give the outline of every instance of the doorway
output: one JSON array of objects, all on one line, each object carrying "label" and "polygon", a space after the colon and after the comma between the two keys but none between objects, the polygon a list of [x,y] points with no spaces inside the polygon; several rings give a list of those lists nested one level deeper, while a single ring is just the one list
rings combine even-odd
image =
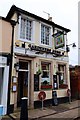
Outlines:
[{"label": "doorway", "polygon": [[[28,97],[28,100],[29,98],[29,86],[30,72],[30,63],[27,61],[23,62],[25,61],[21,61],[19,62],[19,66],[18,79],[18,88],[17,101],[17,106],[20,107],[21,103],[21,98],[26,97]],[[29,104],[29,100],[28,101],[28,106]]]}]

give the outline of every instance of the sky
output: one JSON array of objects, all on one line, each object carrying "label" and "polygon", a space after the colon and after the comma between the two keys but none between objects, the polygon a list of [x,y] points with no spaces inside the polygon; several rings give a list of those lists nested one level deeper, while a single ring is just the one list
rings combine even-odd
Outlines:
[{"label": "sky", "polygon": [[[7,14],[13,4],[22,9],[37,15],[42,17],[46,19],[48,19],[48,14],[46,14],[49,13],[52,18],[53,22],[55,22],[55,23],[71,30],[71,32],[69,32],[67,36],[68,42],[68,44],[73,44],[71,43],[75,42],[77,46],[76,48],[72,48],[72,46],[70,46],[69,59],[69,64],[76,65],[78,64],[78,1],[80,0],[0,0],[0,16],[6,17]],[[47,12],[48,13],[43,13],[45,12],[43,11]]]}]

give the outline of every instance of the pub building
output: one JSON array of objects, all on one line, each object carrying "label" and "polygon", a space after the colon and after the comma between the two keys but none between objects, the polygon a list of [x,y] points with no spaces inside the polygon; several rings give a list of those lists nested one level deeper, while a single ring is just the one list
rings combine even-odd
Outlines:
[{"label": "pub building", "polygon": [[70,30],[61,26],[56,24],[49,19],[47,20],[43,18],[28,12],[19,8],[14,5],[13,5],[8,13],[6,17],[8,19],[13,20],[17,23],[14,29],[13,48],[13,56],[11,80],[10,86],[9,92],[10,90],[8,101],[11,101],[9,102],[8,103],[8,112],[14,111],[18,107],[20,107],[21,103],[21,98],[23,97],[27,97],[28,99],[28,106],[29,108],[33,108],[40,107],[41,103],[38,96],[40,92],[40,91],[44,91],[46,95],[46,97],[44,101],[44,105],[52,104],[53,95],[53,91],[56,91],[59,104],[61,102],[66,102],[67,98],[67,89],[70,89],[69,70],[69,63],[68,52],[66,51],[67,39],[67,33],[71,31]]}]

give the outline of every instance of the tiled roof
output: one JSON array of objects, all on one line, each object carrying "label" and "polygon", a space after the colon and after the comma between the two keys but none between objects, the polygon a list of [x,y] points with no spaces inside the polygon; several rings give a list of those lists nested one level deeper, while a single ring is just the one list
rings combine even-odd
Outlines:
[{"label": "tiled roof", "polygon": [[41,17],[26,11],[22,9],[17,7],[14,5],[13,5],[8,13],[6,17],[7,19],[11,19],[11,18],[16,11],[19,15],[21,13],[29,16],[41,21],[53,26],[54,27],[58,28],[66,32],[70,32],[70,29],[65,28],[59,25],[54,23],[54,22],[47,20]]}]

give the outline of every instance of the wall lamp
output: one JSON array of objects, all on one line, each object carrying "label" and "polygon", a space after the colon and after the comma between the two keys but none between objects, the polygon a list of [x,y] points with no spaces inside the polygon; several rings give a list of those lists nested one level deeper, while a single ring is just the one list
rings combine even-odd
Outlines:
[{"label": "wall lamp", "polygon": [[68,45],[66,45],[66,52],[69,52],[70,50],[69,46],[73,45],[71,46],[74,48],[77,46],[75,45],[77,44],[73,43]]},{"label": "wall lamp", "polygon": [[19,70],[19,63],[18,62],[14,64],[14,67],[17,73]]}]

